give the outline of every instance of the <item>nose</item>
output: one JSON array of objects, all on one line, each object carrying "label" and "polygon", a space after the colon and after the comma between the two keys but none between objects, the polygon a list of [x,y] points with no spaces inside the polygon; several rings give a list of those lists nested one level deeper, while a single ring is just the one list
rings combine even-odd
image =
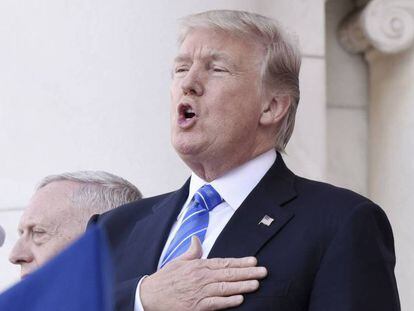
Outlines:
[{"label": "nose", "polygon": [[24,239],[22,236],[16,243],[13,248],[10,254],[9,259],[10,262],[17,265],[21,265],[25,263],[29,263],[33,261],[34,258],[32,253],[28,244]]},{"label": "nose", "polygon": [[183,79],[181,85],[182,90],[184,95],[190,95],[199,96],[203,95],[204,91],[204,87],[200,71],[194,65],[187,73]]}]

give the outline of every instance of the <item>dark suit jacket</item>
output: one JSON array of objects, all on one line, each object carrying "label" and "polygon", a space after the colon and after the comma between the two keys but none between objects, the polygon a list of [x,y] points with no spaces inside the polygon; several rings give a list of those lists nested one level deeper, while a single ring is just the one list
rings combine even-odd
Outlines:
[{"label": "dark suit jacket", "polygon": [[[261,282],[257,292],[245,295],[245,301],[237,310],[318,311],[389,311],[400,310],[397,288],[394,273],[395,260],[393,236],[390,225],[382,209],[367,199],[350,191],[295,176],[285,165],[279,153],[276,162],[235,213],[217,239],[208,257],[234,257],[257,256],[259,264],[268,268],[268,277]],[[189,181],[178,191],[143,200],[123,206],[92,220],[106,229],[116,265],[117,291],[117,310],[133,310],[135,290],[139,279],[144,275],[154,273],[169,232],[188,195]],[[267,214],[275,221],[269,226],[258,223]]]}]

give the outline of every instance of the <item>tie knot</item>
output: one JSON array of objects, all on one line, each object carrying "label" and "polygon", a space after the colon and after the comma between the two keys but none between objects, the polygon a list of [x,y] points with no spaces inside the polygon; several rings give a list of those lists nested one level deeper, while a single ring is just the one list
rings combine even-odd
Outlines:
[{"label": "tie knot", "polygon": [[194,194],[194,200],[205,209],[209,211],[213,209],[222,202],[223,202],[223,200],[216,190],[210,185],[207,184],[203,186]]}]

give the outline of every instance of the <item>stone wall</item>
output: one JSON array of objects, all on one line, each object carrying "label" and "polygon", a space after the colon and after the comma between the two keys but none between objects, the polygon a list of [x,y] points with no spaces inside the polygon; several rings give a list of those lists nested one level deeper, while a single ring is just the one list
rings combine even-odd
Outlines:
[{"label": "stone wall", "polygon": [[414,250],[412,246],[414,239],[414,230],[412,225],[414,197],[412,193],[414,174],[414,139],[414,92],[412,86],[414,75],[414,2],[403,0],[366,0],[357,2],[353,12],[344,18],[339,30],[339,37],[344,48],[351,53],[358,53],[365,57],[369,69],[368,82],[369,98],[367,127],[368,131],[367,184],[368,196],[385,210],[393,227],[397,260],[396,274],[403,310],[414,310],[414,297],[412,293],[414,274]]},{"label": "stone wall", "polygon": [[327,178],[332,183],[355,191],[366,196],[368,192],[367,174],[368,146],[368,106],[369,102],[368,93],[368,67],[362,55],[348,53],[340,44],[338,36],[338,29],[341,22],[354,9],[354,4],[348,0],[331,0],[326,3],[326,51],[327,73],[327,157]]}]

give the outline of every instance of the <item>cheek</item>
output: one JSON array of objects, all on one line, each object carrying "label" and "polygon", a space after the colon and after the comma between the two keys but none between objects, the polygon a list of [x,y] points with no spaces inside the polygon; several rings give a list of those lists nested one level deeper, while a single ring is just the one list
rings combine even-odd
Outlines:
[{"label": "cheek", "polygon": [[179,88],[178,83],[177,81],[173,81],[170,87],[170,99],[172,103],[173,103],[178,100],[178,98],[181,93],[181,92]]},{"label": "cheek", "polygon": [[177,93],[173,86],[172,86],[170,90],[170,119],[173,120],[176,118],[176,111],[178,103],[179,98]]},{"label": "cheek", "polygon": [[233,93],[228,93],[220,97],[216,97],[214,101],[215,105],[214,114],[211,112],[213,117],[217,120],[221,120],[228,126],[234,125],[241,126],[245,126],[245,123],[257,122],[261,112],[260,102],[256,97],[245,94],[235,92]]},{"label": "cheek", "polygon": [[37,249],[35,252],[35,257],[37,257],[37,260],[38,264],[42,264],[55,256],[60,253],[61,250],[67,245],[67,241],[64,240],[59,238],[53,238],[48,241],[48,242],[37,247]]},{"label": "cheek", "polygon": [[41,245],[36,247],[33,252],[34,259],[36,263],[38,266],[42,265],[52,258],[54,256],[54,252],[52,250],[50,246],[45,245]]}]

